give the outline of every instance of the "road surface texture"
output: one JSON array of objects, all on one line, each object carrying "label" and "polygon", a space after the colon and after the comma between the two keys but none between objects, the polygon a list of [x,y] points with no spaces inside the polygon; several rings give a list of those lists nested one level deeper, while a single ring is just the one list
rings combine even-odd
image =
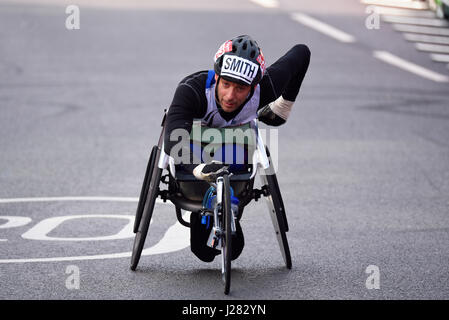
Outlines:
[{"label": "road surface texture", "polygon": [[[157,143],[163,111],[169,106],[177,83],[189,73],[212,68],[215,51],[222,42],[240,34],[249,34],[258,41],[269,65],[297,43],[305,43],[312,52],[310,67],[288,122],[278,130],[278,177],[289,220],[288,238],[294,266],[290,271],[285,268],[264,201],[248,204],[241,222],[246,244],[241,256],[234,263],[230,299],[443,299],[449,298],[449,71],[444,63],[433,62],[428,53],[417,50],[392,24],[380,18],[378,28],[367,28],[367,4],[356,0],[326,1],[192,1],[1,1],[0,11],[0,299],[224,299],[219,257],[213,263],[203,263],[190,252],[188,229],[178,226],[173,205],[157,203],[143,255],[135,273],[129,269],[133,235],[130,229],[151,147]],[[71,3],[80,7],[80,29],[66,29],[66,7]]]}]

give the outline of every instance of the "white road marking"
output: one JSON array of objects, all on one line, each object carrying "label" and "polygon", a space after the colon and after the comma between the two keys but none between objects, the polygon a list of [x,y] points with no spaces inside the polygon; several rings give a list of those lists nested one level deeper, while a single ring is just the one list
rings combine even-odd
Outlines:
[{"label": "white road marking", "polygon": [[127,197],[112,197],[90,196],[64,196],[62,197],[40,197],[18,198],[12,198],[0,199],[0,203],[17,203],[40,202],[48,202],[69,201],[97,201],[130,202],[138,202],[139,198]]},{"label": "white road marking", "polygon": [[431,58],[433,61],[440,62],[449,63],[449,55],[441,54],[430,54]]},{"label": "white road marking", "polygon": [[[134,237],[133,228],[135,217],[132,215],[118,215],[93,214],[89,215],[79,215],[61,216],[48,218],[38,223],[26,232],[22,234],[22,238],[31,240],[50,241],[58,240],[59,241],[94,241],[117,240],[130,238]],[[72,237],[68,238],[60,237],[51,237],[46,235],[66,221],[76,219],[90,219],[92,218],[124,219],[128,220],[128,224],[117,233],[113,235],[89,237]]]},{"label": "white road marking", "polygon": [[362,3],[366,4],[375,5],[386,6],[403,8],[416,9],[428,9],[428,4],[424,2],[413,1],[407,0],[361,0]]},{"label": "white road marking", "polygon": [[424,35],[420,34],[408,33],[404,33],[404,37],[407,41],[418,42],[430,43],[437,44],[449,45],[449,37],[439,36]]},{"label": "white road marking", "polygon": [[[155,245],[142,251],[142,256],[167,253],[178,251],[190,246],[190,230],[182,225],[177,221],[175,224],[168,228],[161,240]],[[88,260],[127,258],[132,256],[132,251],[127,252],[82,256],[56,257],[38,258],[0,259],[0,264],[13,263],[49,262],[73,261]],[[40,197],[38,198],[18,198],[0,199],[0,203],[13,203],[36,202],[69,201],[106,201],[137,202],[139,198],[117,197]],[[10,218],[2,227],[14,227],[28,223],[32,219],[26,218],[19,221],[19,217],[14,217],[14,222]],[[190,219],[190,212],[186,211],[183,215],[183,219],[187,221]],[[124,229],[128,234],[131,229],[131,223],[119,233],[122,234]],[[1,242],[6,242],[8,239],[0,239]],[[157,203],[164,203],[162,200],[158,199]],[[61,238],[55,238],[55,240],[61,240]],[[171,204],[169,201],[164,204]]]},{"label": "white road marking", "polygon": [[23,226],[27,224],[32,221],[32,219],[28,217],[7,216],[6,216],[0,216],[0,219],[4,219],[8,221],[0,226],[0,229],[4,229],[18,227]]},{"label": "white road marking", "polygon": [[427,27],[410,25],[394,24],[393,23],[393,28],[397,31],[403,32],[407,32],[423,34],[435,35],[444,36],[449,36],[449,28]]},{"label": "white road marking", "polygon": [[[142,251],[142,255],[147,255],[160,254],[178,251],[190,246],[190,228],[181,225],[178,221],[174,225],[168,228],[162,239],[155,245],[149,248]],[[186,221],[190,221],[190,216],[191,212],[185,212],[183,215],[183,219]]]},{"label": "white road marking", "polygon": [[276,0],[249,0],[252,2],[264,7],[269,8],[278,8],[279,6],[279,2]]},{"label": "white road marking", "polygon": [[402,69],[420,76],[427,79],[438,82],[449,82],[449,77],[445,75],[440,74],[433,71],[420,66],[405,60],[385,51],[374,51],[373,55],[376,58],[390,64]]},{"label": "white road marking", "polygon": [[[182,225],[178,222],[177,222],[169,228],[168,228],[162,239],[155,245],[149,248],[143,250],[141,255],[143,256],[167,253],[178,251],[188,247],[190,244],[190,230]],[[131,257],[132,253],[131,251],[127,252],[84,256],[57,257],[47,258],[35,258],[13,259],[0,259],[0,264],[15,263],[48,262],[74,261],[89,260],[110,259],[123,258],[127,258]],[[187,221],[189,220],[190,212],[186,212],[183,217]]]},{"label": "white road marking", "polygon": [[[82,201],[90,201],[94,202],[98,201],[100,202],[104,201],[109,202],[138,202],[139,198],[133,197],[114,197],[92,196],[63,196],[59,197],[38,197],[16,198],[6,198],[0,199],[0,204],[5,203],[18,203],[39,202],[43,202]],[[169,201],[165,202],[161,198],[157,198],[155,203],[166,204],[173,204]]]},{"label": "white road marking", "polygon": [[438,45],[422,43],[416,43],[415,46],[417,50],[422,51],[438,53],[449,53],[449,46],[442,45]]},{"label": "white road marking", "polygon": [[436,18],[434,19],[429,18],[407,17],[391,16],[383,15],[382,18],[383,21],[391,23],[404,24],[418,25],[423,26],[441,27],[445,27],[449,26],[448,22],[444,20]]},{"label": "white road marking", "polygon": [[291,15],[292,19],[304,25],[322,33],[344,43],[351,43],[356,41],[353,36],[334,27],[302,13],[292,13]]},{"label": "white road marking", "polygon": [[379,14],[397,16],[415,17],[430,18],[435,18],[435,13],[431,11],[424,11],[409,9],[396,8],[379,6],[375,6],[375,12]]}]

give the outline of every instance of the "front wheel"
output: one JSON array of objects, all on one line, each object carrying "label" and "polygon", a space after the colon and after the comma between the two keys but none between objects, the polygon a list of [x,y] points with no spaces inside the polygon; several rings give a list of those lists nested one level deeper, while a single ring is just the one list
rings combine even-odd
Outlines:
[{"label": "front wheel", "polygon": [[231,271],[232,249],[232,222],[233,216],[231,208],[230,181],[228,175],[224,175],[223,178],[222,206],[221,218],[223,231],[222,238],[222,274],[225,285],[224,293],[229,295],[231,280]]}]

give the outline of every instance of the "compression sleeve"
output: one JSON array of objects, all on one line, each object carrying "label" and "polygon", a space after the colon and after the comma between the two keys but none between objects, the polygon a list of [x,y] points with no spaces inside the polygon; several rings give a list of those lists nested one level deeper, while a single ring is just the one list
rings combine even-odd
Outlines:
[{"label": "compression sleeve", "polygon": [[261,91],[261,97],[259,109],[272,102],[281,96],[286,100],[291,101],[295,101],[308,68],[311,54],[309,48],[303,44],[298,44],[292,48],[283,56],[267,68],[266,72],[260,83]]}]

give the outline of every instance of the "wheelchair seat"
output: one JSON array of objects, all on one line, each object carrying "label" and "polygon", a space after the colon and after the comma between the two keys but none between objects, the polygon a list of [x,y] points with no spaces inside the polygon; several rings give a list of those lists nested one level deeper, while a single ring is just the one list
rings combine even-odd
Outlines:
[{"label": "wheelchair seat", "polygon": [[[246,124],[229,128],[210,128],[203,126],[198,122],[194,122],[190,139],[190,164],[177,164],[174,166],[175,170],[170,175],[177,188],[186,199],[190,201],[201,202],[205,193],[210,185],[204,181],[197,180],[193,174],[193,169],[199,164],[205,162],[205,152],[215,160],[218,160],[229,166],[229,170],[232,175],[230,178],[231,185],[234,190],[234,194],[239,198],[247,197],[252,189],[254,181],[254,166],[252,162],[254,153],[256,146],[254,135],[254,130],[250,124]],[[232,130],[230,133],[226,130]]]},{"label": "wheelchair seat", "polygon": [[[176,173],[174,179],[182,196],[188,200],[202,202],[205,193],[210,186],[207,182],[195,178],[191,171],[197,166],[195,165],[176,165]],[[252,166],[244,166],[244,168],[232,168],[232,164],[229,171],[234,174],[230,178],[231,186],[234,190],[234,194],[239,198],[247,196],[249,191],[252,189],[254,179],[251,179],[252,171]]]}]

